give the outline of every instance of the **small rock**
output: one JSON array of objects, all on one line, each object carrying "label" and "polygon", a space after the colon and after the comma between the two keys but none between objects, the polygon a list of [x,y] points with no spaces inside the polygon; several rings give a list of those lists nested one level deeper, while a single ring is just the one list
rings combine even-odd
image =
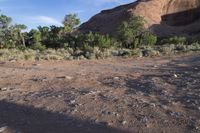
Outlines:
[{"label": "small rock", "polygon": [[119,80],[119,77],[114,77],[114,80]]},{"label": "small rock", "polygon": [[143,123],[148,123],[148,121],[149,121],[147,117],[146,116],[142,118],[141,121]]},{"label": "small rock", "polygon": [[200,107],[198,107],[198,110],[200,110]]},{"label": "small rock", "polygon": [[176,112],[171,112],[169,113],[171,116],[178,117],[180,116],[180,113]]},{"label": "small rock", "polygon": [[62,95],[59,95],[56,97],[61,98],[62,98]]},{"label": "small rock", "polygon": [[73,77],[67,76],[66,75],[66,79],[71,80],[72,78]]},{"label": "small rock", "polygon": [[190,100],[189,99],[185,102],[190,103]]},{"label": "small rock", "polygon": [[122,125],[125,125],[129,122],[126,121],[122,121]]},{"label": "small rock", "polygon": [[155,65],[152,67],[156,68],[159,66]]},{"label": "small rock", "polygon": [[7,91],[9,89],[5,87],[2,88],[0,88],[0,91]]},{"label": "small rock", "polygon": [[179,76],[176,74],[174,74],[174,77],[177,78]]},{"label": "small rock", "polygon": [[73,100],[72,100],[71,99],[70,104],[73,104],[77,101]]},{"label": "small rock", "polygon": [[62,79],[66,79],[71,80],[73,78],[69,76],[60,76],[55,78]]},{"label": "small rock", "polygon": [[153,107],[156,107],[156,104],[155,103],[151,103],[149,104]]}]

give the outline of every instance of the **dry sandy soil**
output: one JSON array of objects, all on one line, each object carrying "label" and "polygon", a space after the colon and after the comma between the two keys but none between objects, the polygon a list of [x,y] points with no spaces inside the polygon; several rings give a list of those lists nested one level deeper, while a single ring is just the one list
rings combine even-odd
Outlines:
[{"label": "dry sandy soil", "polygon": [[197,54],[192,56],[165,57],[147,58],[115,58],[103,60],[81,61],[35,62],[0,62],[0,133],[138,133],[200,133],[200,55]]}]

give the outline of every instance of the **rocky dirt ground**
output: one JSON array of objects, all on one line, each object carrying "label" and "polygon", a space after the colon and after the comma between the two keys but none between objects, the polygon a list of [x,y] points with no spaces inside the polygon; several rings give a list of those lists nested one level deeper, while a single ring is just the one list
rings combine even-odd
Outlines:
[{"label": "rocky dirt ground", "polygon": [[192,56],[164,57],[148,58],[114,58],[103,60],[81,61],[33,62],[0,62],[0,133],[138,133],[200,133],[200,55],[197,54]]}]

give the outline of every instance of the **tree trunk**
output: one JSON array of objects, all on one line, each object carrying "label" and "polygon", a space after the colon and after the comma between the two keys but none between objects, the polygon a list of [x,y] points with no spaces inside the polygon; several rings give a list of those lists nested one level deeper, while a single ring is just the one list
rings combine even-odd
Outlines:
[{"label": "tree trunk", "polygon": [[22,44],[25,48],[26,46],[24,37],[21,32],[19,33],[21,40]]}]

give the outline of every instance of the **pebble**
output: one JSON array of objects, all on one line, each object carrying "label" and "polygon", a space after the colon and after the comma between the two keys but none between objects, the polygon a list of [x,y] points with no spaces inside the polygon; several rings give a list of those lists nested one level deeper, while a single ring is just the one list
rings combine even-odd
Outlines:
[{"label": "pebble", "polygon": [[179,117],[180,115],[180,113],[176,112],[170,112],[170,115],[175,117]]},{"label": "pebble", "polygon": [[71,80],[73,78],[69,76],[64,77],[69,80]]},{"label": "pebble", "polygon": [[114,77],[114,80],[119,80],[119,77]]},{"label": "pebble", "polygon": [[60,76],[55,78],[62,79],[66,79],[71,80],[73,78],[69,76]]},{"label": "pebble", "polygon": [[141,122],[145,123],[149,123],[147,122],[149,121],[147,117],[146,116],[142,118],[141,121]]},{"label": "pebble", "polygon": [[71,99],[70,104],[73,104],[77,101],[73,100],[72,100]]},{"label": "pebble", "polygon": [[122,125],[125,125],[129,122],[125,121],[124,121],[123,120]]},{"label": "pebble", "polygon": [[59,95],[56,97],[61,98],[62,98],[62,95]]},{"label": "pebble", "polygon": [[16,89],[11,87],[9,88],[10,87],[6,88],[8,87],[2,87],[4,88],[0,88],[0,91],[10,91]]},{"label": "pebble", "polygon": [[174,73],[174,77],[177,78],[179,76],[175,74]]},{"label": "pebble", "polygon": [[153,107],[156,107],[156,104],[155,103],[151,103],[149,104]]},{"label": "pebble", "polygon": [[2,88],[0,88],[0,91],[7,91],[9,89],[5,87]]},{"label": "pebble", "polygon": [[152,67],[156,68],[159,66],[155,65]]},{"label": "pebble", "polygon": [[198,110],[200,110],[200,107],[198,107]]}]

